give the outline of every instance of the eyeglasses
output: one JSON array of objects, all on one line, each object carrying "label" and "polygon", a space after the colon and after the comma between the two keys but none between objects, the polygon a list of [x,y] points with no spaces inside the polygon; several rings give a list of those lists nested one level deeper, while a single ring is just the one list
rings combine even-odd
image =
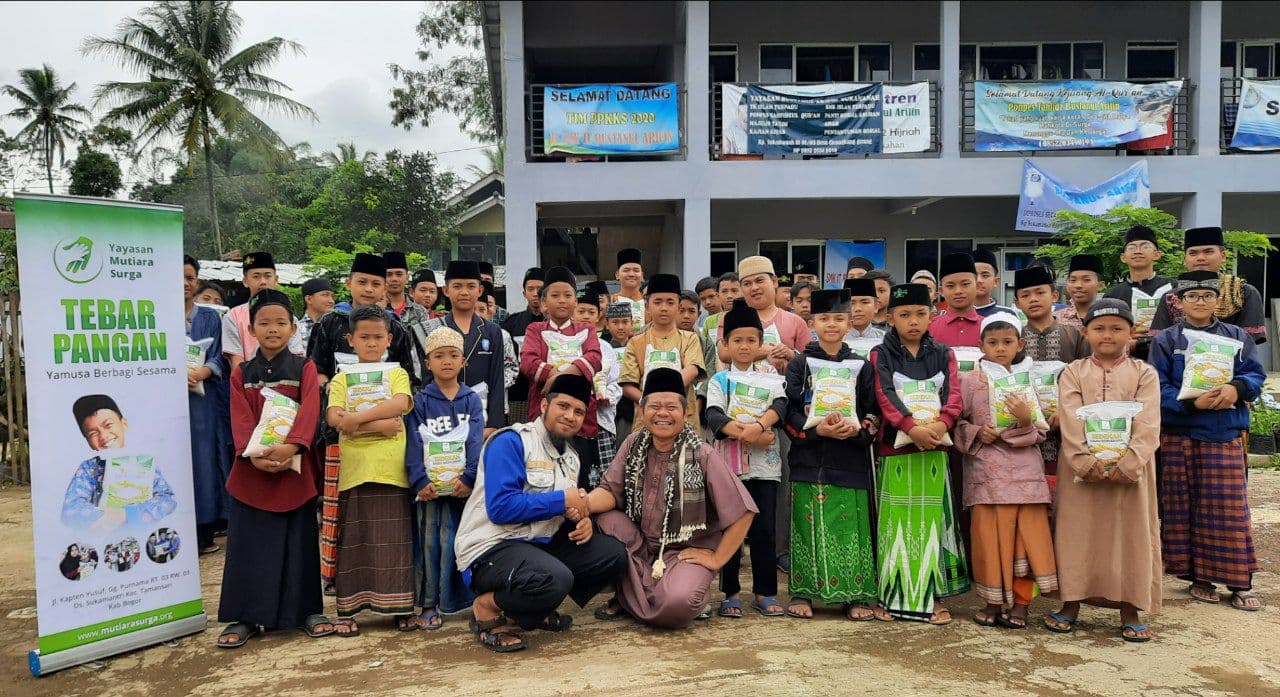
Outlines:
[{"label": "eyeglasses", "polygon": [[1207,292],[1203,293],[1190,292],[1181,296],[1182,301],[1190,303],[1216,303],[1218,297],[1216,293]]},{"label": "eyeglasses", "polygon": [[1156,250],[1156,246],[1148,242],[1143,242],[1139,243],[1131,243],[1125,247],[1125,251],[1150,252]]}]

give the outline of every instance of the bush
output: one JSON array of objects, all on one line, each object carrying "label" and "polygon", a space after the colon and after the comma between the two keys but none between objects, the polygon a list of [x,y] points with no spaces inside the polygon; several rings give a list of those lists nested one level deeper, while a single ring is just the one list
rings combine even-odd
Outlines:
[{"label": "bush", "polygon": [[1258,404],[1255,407],[1251,414],[1249,430],[1251,434],[1258,435],[1270,435],[1280,430],[1280,409],[1276,409]]}]

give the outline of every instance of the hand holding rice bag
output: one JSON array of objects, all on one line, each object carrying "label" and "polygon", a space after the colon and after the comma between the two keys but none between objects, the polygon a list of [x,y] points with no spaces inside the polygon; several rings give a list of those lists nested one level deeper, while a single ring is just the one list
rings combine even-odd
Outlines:
[{"label": "hand holding rice bag", "polygon": [[806,357],[810,379],[811,399],[807,407],[807,416],[804,428],[814,428],[832,413],[840,414],[846,421],[857,422],[856,393],[858,376],[864,364],[863,360],[851,359],[843,361],[831,361]]},{"label": "hand holding rice bag", "polygon": [[[1128,445],[1132,429],[1132,419],[1144,409],[1142,403],[1131,401],[1110,401],[1086,405],[1078,408],[1074,415],[1083,421],[1087,445],[1091,454],[1103,465],[1105,472],[1109,473],[1128,452]],[[1073,480],[1078,483],[1083,482],[1081,478],[1077,477]]]},{"label": "hand holding rice bag", "polygon": [[584,356],[584,346],[588,330],[583,330],[573,335],[567,335],[551,330],[542,330],[542,337],[547,347],[547,362],[558,372],[562,371],[576,360]]},{"label": "hand holding rice bag", "polygon": [[1038,401],[1046,419],[1050,418],[1057,412],[1059,403],[1058,378],[1066,364],[1060,361],[1036,361],[1031,364],[1030,373],[1032,384],[1035,389]]},{"label": "hand holding rice bag", "polygon": [[1048,430],[1048,425],[1038,400],[1028,367],[1030,362],[1026,361],[1019,366],[1013,366],[1013,372],[994,362],[983,360],[980,364],[988,383],[991,422],[996,429],[1002,430],[1018,426],[1018,420],[1011,410],[1008,403],[1009,398],[1015,396],[1022,398],[1032,410],[1032,425],[1038,428]]},{"label": "hand holding rice bag", "polygon": [[[242,455],[248,458],[263,457],[269,448],[285,443],[290,432],[299,409],[298,403],[270,388],[263,388],[262,395],[264,400],[260,419],[251,436],[248,444]],[[295,472],[300,472],[300,455],[294,455],[291,467]]]},{"label": "hand holding rice bag", "polygon": [[729,377],[729,392],[726,412],[730,419],[744,423],[752,423],[763,417],[773,402],[772,396],[782,389],[785,383],[784,376],[774,373],[766,373],[750,371],[731,371]]},{"label": "hand holding rice bag", "polygon": [[958,346],[951,348],[956,358],[958,372],[970,372],[977,369],[984,356],[982,349],[977,347]]},{"label": "hand holding rice bag", "polygon": [[392,397],[391,372],[400,365],[392,363],[358,363],[337,365],[339,372],[346,374],[347,392],[347,410],[351,412],[360,412],[374,407]]},{"label": "hand holding rice bag", "polygon": [[1234,339],[1206,332],[1187,329],[1182,333],[1187,341],[1181,387],[1177,399],[1182,400],[1196,398],[1232,380],[1234,376],[1234,364],[1236,355],[1243,349],[1243,343]]},{"label": "hand holding rice bag", "polygon": [[1131,305],[1135,329],[1145,332],[1149,330],[1165,293],[1172,289],[1172,284],[1165,284],[1149,295],[1138,288],[1132,288]]},{"label": "hand holding rice bag", "polygon": [[[191,369],[198,369],[205,366],[207,354],[213,343],[213,338],[207,338],[194,341],[187,337],[185,356],[186,368]],[[191,391],[200,396],[205,396],[204,381],[199,381]]]},{"label": "hand holding rice bag", "polygon": [[[942,407],[939,391],[945,380],[943,373],[939,372],[927,379],[917,380],[896,372],[893,377],[895,390],[912,418],[916,421],[917,425],[926,425],[940,419]],[[895,439],[894,448],[901,448],[911,445],[913,441],[907,432],[899,430]],[[953,442],[948,432],[944,433],[941,440],[944,445],[951,446]]]},{"label": "hand holding rice bag", "polygon": [[883,342],[883,338],[859,337],[860,338],[848,339],[844,342],[859,359],[868,360],[870,351]]},{"label": "hand holding rice bag", "polygon": [[447,433],[438,435],[431,433],[424,423],[418,427],[423,446],[422,450],[424,468],[438,495],[447,496],[453,493],[456,485],[466,466],[466,440],[469,433],[469,424],[462,423]]}]

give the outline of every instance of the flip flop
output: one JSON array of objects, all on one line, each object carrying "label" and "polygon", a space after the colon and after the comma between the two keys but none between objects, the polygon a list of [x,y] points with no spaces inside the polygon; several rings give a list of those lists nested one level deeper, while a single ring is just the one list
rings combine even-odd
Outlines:
[{"label": "flip flop", "polygon": [[217,647],[225,649],[232,649],[241,647],[247,643],[252,637],[262,633],[260,626],[242,622],[237,622],[227,626],[219,636],[219,640],[225,636],[235,636],[237,640],[228,644],[218,640]]},{"label": "flip flop", "polygon": [[[953,617],[948,608],[942,608],[933,612],[927,622],[931,625],[936,626],[942,626],[950,624],[953,620]],[[942,616],[945,612],[945,619],[934,619],[937,617]]]},{"label": "flip flop", "polygon": [[[1204,583],[1194,582],[1187,589],[1188,595],[1194,600],[1208,604],[1218,604],[1220,600],[1216,587]],[[1195,590],[1203,590],[1206,594],[1211,593],[1213,597],[1203,596],[1196,595]]]},{"label": "flip flop", "polygon": [[734,619],[741,619],[743,616],[743,607],[740,599],[735,598],[733,599],[725,599],[720,605],[717,613],[719,616]]},{"label": "flip flop", "polygon": [[423,627],[415,621],[416,617],[411,614],[406,615],[400,615],[396,616],[396,620],[397,630],[401,632],[411,632],[421,630]]},{"label": "flip flop", "polygon": [[[347,638],[355,637],[360,635],[360,630],[358,625],[353,619],[347,618],[340,618],[334,622],[335,630],[335,634],[340,637]],[[347,627],[350,631],[346,632],[336,631],[340,627]]]},{"label": "flip flop", "polygon": [[605,605],[598,608],[594,611],[593,615],[597,620],[606,621],[616,621],[624,619],[628,616],[626,612],[616,600],[609,600]]},{"label": "flip flop", "polygon": [[[997,623],[1002,627],[1016,630],[1025,629],[1027,625],[1026,619],[1016,617],[1007,611],[1002,611],[997,618]],[[1020,620],[1021,624],[1016,623]]]},{"label": "flip flop", "polygon": [[1256,595],[1249,591],[1234,591],[1231,595],[1230,605],[1235,609],[1248,612],[1256,612],[1263,609],[1260,601],[1258,607],[1252,607],[1243,603],[1250,599],[1257,599]]},{"label": "flip flop", "polygon": [[985,609],[974,614],[973,618],[973,622],[978,625],[984,627],[995,627],[998,621],[996,617],[989,615]]},{"label": "flip flop", "polygon": [[[785,609],[781,609],[783,606],[774,597],[767,596],[759,600],[753,600],[750,604],[751,608],[759,612],[762,616],[771,617],[782,616],[786,614]],[[780,608],[779,610],[767,610],[771,606],[776,606]]]},{"label": "flip flop", "polygon": [[438,608],[418,615],[418,619],[423,620],[426,624],[422,625],[422,629],[429,631],[437,630],[443,628],[443,618]]},{"label": "flip flop", "polygon": [[[874,621],[876,619],[874,609],[864,603],[848,603],[843,607],[843,612],[847,619],[851,621],[858,622]],[[851,611],[855,609],[862,609],[871,613],[864,616],[856,617],[852,616]]]},{"label": "flip flop", "polygon": [[[1076,620],[1062,615],[1056,612],[1052,612],[1043,616],[1043,623],[1046,629],[1056,633],[1069,634],[1074,631]],[[1065,627],[1057,626],[1062,624],[1066,625]],[[1050,620],[1057,623],[1053,624]]]},{"label": "flip flop", "polygon": [[801,601],[791,600],[793,601],[786,606],[785,614],[790,617],[798,619],[807,620],[813,619],[812,614],[807,616],[792,611],[792,608],[804,606],[809,608],[811,613],[812,613],[812,604],[807,601]]},{"label": "flip flop", "polygon": [[200,549],[198,552],[198,556],[202,556],[216,553],[221,550],[221,545],[214,544],[209,547]]},{"label": "flip flop", "polygon": [[[1152,637],[1141,637],[1136,634],[1149,629],[1149,625],[1145,624],[1140,625],[1124,624],[1121,630],[1121,636],[1124,641],[1134,643],[1144,643],[1150,641]],[[1133,632],[1133,635],[1128,634],[1127,632]]]},{"label": "flip flop", "polygon": [[325,631],[316,631],[315,626],[322,624],[326,624],[335,625],[332,621],[323,614],[314,614],[307,617],[304,621],[304,626],[300,628],[311,638],[318,638],[330,635],[336,633],[336,626]]}]

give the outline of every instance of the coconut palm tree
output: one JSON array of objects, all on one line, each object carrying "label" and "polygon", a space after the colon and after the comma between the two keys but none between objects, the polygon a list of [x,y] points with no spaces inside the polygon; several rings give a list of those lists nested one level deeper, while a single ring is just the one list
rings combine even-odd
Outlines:
[{"label": "coconut palm tree", "polygon": [[361,155],[353,142],[338,142],[336,146],[336,150],[325,153],[321,156],[321,162],[326,166],[335,168],[349,161],[358,161],[368,164],[377,158],[377,153],[371,150],[367,150]]},{"label": "coconut palm tree", "polygon": [[45,167],[49,191],[53,193],[53,160],[56,149],[59,164],[64,164],[66,140],[74,140],[91,117],[90,111],[80,104],[70,102],[71,94],[78,86],[74,83],[63,86],[51,65],[45,64],[40,68],[27,68],[19,72],[20,86],[5,85],[0,91],[17,100],[21,106],[7,113],[6,117],[29,119],[28,123],[16,134],[15,138],[26,142],[32,151],[41,157]]},{"label": "coconut palm tree", "polygon": [[505,147],[503,143],[499,143],[493,147],[485,149],[483,152],[486,162],[483,166],[474,165],[469,165],[467,169],[479,179],[484,177],[492,173],[503,173],[505,158]]},{"label": "coconut palm tree", "polygon": [[289,87],[263,73],[287,52],[303,53],[301,45],[275,36],[235,52],[243,21],[226,0],[170,0],[156,3],[120,23],[114,38],[87,37],[81,50],[88,55],[104,54],[115,57],[128,69],[145,77],[136,82],[114,81],[101,84],[95,94],[97,101],[116,105],[104,116],[105,121],[135,124],[140,142],[144,144],[162,136],[177,136],[191,172],[197,155],[203,152],[207,194],[216,246],[219,256],[223,250],[215,197],[212,149],[213,135],[220,134],[279,147],[284,144],[277,133],[252,111],[256,107],[293,116],[316,118],[311,108],[282,95]]}]

